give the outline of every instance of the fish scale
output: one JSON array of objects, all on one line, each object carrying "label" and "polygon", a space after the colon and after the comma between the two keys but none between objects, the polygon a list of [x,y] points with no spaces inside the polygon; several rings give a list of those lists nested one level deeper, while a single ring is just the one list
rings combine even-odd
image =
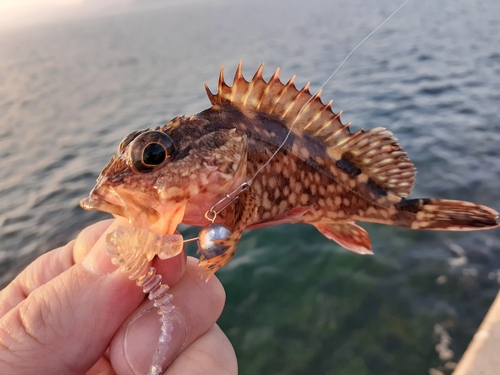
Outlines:
[{"label": "fish scale", "polygon": [[[341,122],[341,112],[333,113],[330,102],[323,104],[319,92],[311,96],[308,83],[300,90],[295,87],[293,76],[286,84],[281,82],[278,69],[267,82],[262,78],[263,63],[249,82],[244,78],[240,61],[231,87],[226,83],[222,68],[219,76],[218,91],[214,94],[205,86],[212,107],[195,115],[176,117],[162,127],[134,132],[125,137],[109,164],[103,171],[89,197],[81,201],[82,208],[100,210],[127,217],[133,226],[158,234],[172,233],[180,222],[193,225],[207,226],[206,214],[229,193],[239,191],[237,198],[214,217],[215,222],[226,226],[232,233],[229,238],[215,240],[227,250],[209,259],[201,257],[200,264],[211,274],[227,263],[233,255],[244,230],[286,223],[304,222],[313,225],[326,237],[352,251],[363,254],[372,254],[369,234],[355,222],[368,222],[406,227],[412,229],[449,230],[477,230],[498,227],[498,212],[488,207],[469,202],[426,198],[407,199],[415,182],[415,169],[408,156],[390,131],[380,127],[351,133],[348,125]],[[150,160],[147,156],[161,149],[165,150]],[[145,138],[158,140],[147,143]]]}]

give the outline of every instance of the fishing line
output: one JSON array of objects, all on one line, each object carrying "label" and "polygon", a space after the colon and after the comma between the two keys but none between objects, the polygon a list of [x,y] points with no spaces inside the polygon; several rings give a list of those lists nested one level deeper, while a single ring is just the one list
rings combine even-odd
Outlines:
[{"label": "fishing line", "polygon": [[[120,227],[106,236],[107,250],[114,264],[119,264],[121,270],[129,274],[129,278],[136,281],[143,291],[158,309],[161,325],[161,332],[148,374],[153,375],[159,375],[164,371],[163,364],[167,358],[167,354],[171,344],[173,330],[176,325],[184,330],[184,336],[187,336],[187,327],[177,308],[172,302],[173,297],[169,292],[169,285],[162,283],[162,276],[157,273],[155,267],[149,267],[150,260],[156,255],[163,259],[171,258],[181,252],[183,243],[198,240],[198,248],[205,258],[210,259],[222,254],[228,250],[228,246],[217,242],[231,237],[232,233],[229,229],[222,225],[214,223],[218,214],[227,207],[238,199],[239,195],[248,188],[256,177],[273,159],[286,144],[298,119],[307,106],[333,77],[357,48],[379,29],[400,9],[410,0],[406,1],[359,43],[353,49],[317,91],[315,95],[311,96],[301,108],[292,123],[284,139],[268,160],[256,171],[252,178],[239,185],[236,189],[229,193],[206,212],[205,216],[211,223],[203,228],[196,238],[185,240],[179,235],[170,235],[160,236],[134,228],[126,228]],[[149,256],[138,250],[139,246],[147,249],[151,252]],[[219,269],[214,268],[212,273]]]},{"label": "fishing line", "polygon": [[[330,81],[355,51],[367,40],[393,17],[401,8],[407,4],[410,0],[407,0],[395,10],[377,27],[371,32],[353,48],[336,69],[321,86],[306,102],[301,108],[292,123],[284,139],[268,160],[258,169],[251,179],[248,180],[239,185],[236,189],[231,192],[226,194],[225,197],[212,206],[205,214],[206,219],[213,223],[220,212],[238,199],[238,196],[250,186],[256,177],[274,158],[285,145],[288,140],[297,121],[307,106],[321,91]],[[220,204],[223,206],[219,208]]]}]

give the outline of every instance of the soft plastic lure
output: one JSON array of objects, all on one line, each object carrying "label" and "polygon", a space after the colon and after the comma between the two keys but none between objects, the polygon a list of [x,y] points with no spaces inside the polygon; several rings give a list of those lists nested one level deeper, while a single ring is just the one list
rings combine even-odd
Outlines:
[{"label": "soft plastic lure", "polygon": [[182,251],[183,245],[182,235],[159,235],[133,227],[120,227],[107,235],[107,251],[113,263],[119,266],[120,270],[128,274],[130,280],[135,280],[137,284],[154,304],[160,314],[161,330],[156,351],[153,357],[149,375],[160,375],[165,370],[162,366],[165,361],[175,320],[181,323],[176,326],[184,327],[187,332],[187,327],[183,319],[172,302],[173,296],[168,293],[169,286],[162,283],[162,276],[157,274],[155,268],[149,265],[154,256],[158,255],[160,259],[166,259],[176,256]]}]

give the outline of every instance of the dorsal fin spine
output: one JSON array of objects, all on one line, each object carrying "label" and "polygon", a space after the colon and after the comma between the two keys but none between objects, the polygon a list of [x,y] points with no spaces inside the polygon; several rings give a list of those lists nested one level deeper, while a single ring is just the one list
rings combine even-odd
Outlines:
[{"label": "dorsal fin spine", "polygon": [[214,107],[223,103],[227,103],[251,111],[260,111],[266,114],[279,116],[284,126],[297,135],[306,134],[320,142],[326,147],[329,156],[335,160],[346,156],[352,164],[358,168],[378,186],[394,196],[403,197],[409,194],[415,180],[415,170],[407,155],[399,145],[397,140],[390,131],[378,127],[367,131],[361,130],[351,133],[349,127],[351,123],[343,124],[340,119],[342,112],[334,113],[330,101],[327,105],[322,104],[319,92],[312,97],[309,91],[309,83],[299,91],[295,86],[293,77],[284,85],[279,78],[280,68],[276,70],[267,83],[262,76],[263,63],[259,68],[250,82],[246,81],[242,73],[242,63],[240,62],[236,71],[232,88],[225,83],[223,67],[219,73],[218,91],[215,95],[206,87],[208,97]]},{"label": "dorsal fin spine", "polygon": [[216,104],[215,96],[210,90],[207,84],[205,83],[204,82],[204,86],[207,93],[207,95],[211,104],[214,105]]},{"label": "dorsal fin spine", "polygon": [[302,106],[299,109],[297,113],[297,117],[305,116],[303,117],[307,120],[308,111],[312,108],[313,112],[314,110],[313,106],[314,106],[318,101],[323,108],[319,111],[316,111],[316,112],[313,116],[309,121],[304,127],[304,130],[322,114],[324,109],[324,105],[321,102],[321,94],[322,90],[320,89]]},{"label": "dorsal fin spine", "polygon": [[[276,79],[278,76],[279,78],[279,67],[274,73],[272,77],[269,80],[267,84],[259,101],[256,109],[259,110],[260,110],[262,105],[268,94],[270,92],[273,85],[276,81]],[[272,113],[272,110],[269,112]],[[278,81],[279,81],[279,79],[278,77]]]},{"label": "dorsal fin spine", "polygon": [[[289,86],[285,85],[281,90],[279,93],[279,95],[274,98],[272,107],[270,107],[270,113],[273,113],[276,106],[280,101],[284,93],[285,93]],[[280,75],[280,68],[277,68],[271,79],[273,81],[273,85],[276,84],[281,84]]]},{"label": "dorsal fin spine", "polygon": [[223,93],[223,85],[225,85],[224,74],[224,66],[222,66],[219,73],[218,90],[217,96],[218,94],[219,98]]},{"label": "dorsal fin spine", "polygon": [[239,92],[239,87],[242,85],[239,85],[242,79],[246,82],[243,77],[242,74],[242,63],[241,59],[234,74],[233,85],[231,91],[230,101],[233,102],[237,93]]},{"label": "dorsal fin spine", "polygon": [[248,89],[243,101],[243,106],[247,106],[247,101],[251,94],[253,89],[256,82],[260,81],[264,81],[262,75],[263,68],[264,66],[264,62],[263,64],[262,62],[257,71],[250,82],[246,82],[248,83]]},{"label": "dorsal fin spine", "polygon": [[252,81],[260,80],[262,79],[263,81],[263,76],[262,74],[264,66],[264,62],[263,64],[262,62],[258,69],[254,75],[252,79]]},{"label": "dorsal fin spine", "polygon": [[[293,109],[300,99],[301,96],[305,93],[309,93],[309,89],[310,83],[308,82],[297,94],[292,101],[285,106],[285,110],[281,116],[281,119],[284,119],[287,115],[291,109]],[[280,96],[280,100],[281,98],[288,88],[289,86],[287,85],[281,94]],[[299,108],[296,115],[294,116],[300,116],[299,114],[300,108]]]},{"label": "dorsal fin spine", "polygon": [[243,78],[244,80],[242,73],[242,60],[240,60],[238,64],[237,69],[236,69],[233,81],[233,84],[237,84],[236,83]]},{"label": "dorsal fin spine", "polygon": [[[333,132],[328,136],[325,139],[326,142],[328,142],[333,138],[335,138],[338,134],[343,132],[346,130],[346,126],[342,126],[334,132]],[[329,122],[329,123],[333,123],[335,121],[340,120],[341,115],[343,112],[341,109]],[[317,135],[327,126],[323,126],[316,132],[316,136]],[[347,130],[348,131],[349,131],[348,127]]]},{"label": "dorsal fin spine", "polygon": [[[311,118],[311,120],[304,126],[304,130],[307,130],[311,125],[311,124],[315,123],[320,119],[324,112],[330,109],[331,111],[331,106],[333,101],[331,100],[318,111],[317,112],[315,116]],[[321,94],[321,89],[320,92]]]},{"label": "dorsal fin spine", "polygon": [[[271,110],[271,113],[273,113],[275,108],[280,102],[284,94],[291,88],[297,90],[295,86],[295,80],[296,76],[295,75],[291,77],[291,78],[284,86],[282,90],[280,92]],[[284,119],[286,114],[295,101],[295,99],[288,104],[286,111],[282,114],[281,118]],[[299,93],[298,91],[296,97],[300,95],[300,91]]]}]

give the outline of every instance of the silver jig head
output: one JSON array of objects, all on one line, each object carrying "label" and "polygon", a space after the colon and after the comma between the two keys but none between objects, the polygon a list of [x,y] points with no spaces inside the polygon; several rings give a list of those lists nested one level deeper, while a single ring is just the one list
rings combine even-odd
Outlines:
[{"label": "silver jig head", "polygon": [[216,223],[212,223],[205,227],[201,230],[198,236],[198,249],[208,260],[214,257],[222,254],[230,248],[226,245],[219,244],[213,241],[226,239],[230,237],[232,233],[229,229],[222,225]]}]

